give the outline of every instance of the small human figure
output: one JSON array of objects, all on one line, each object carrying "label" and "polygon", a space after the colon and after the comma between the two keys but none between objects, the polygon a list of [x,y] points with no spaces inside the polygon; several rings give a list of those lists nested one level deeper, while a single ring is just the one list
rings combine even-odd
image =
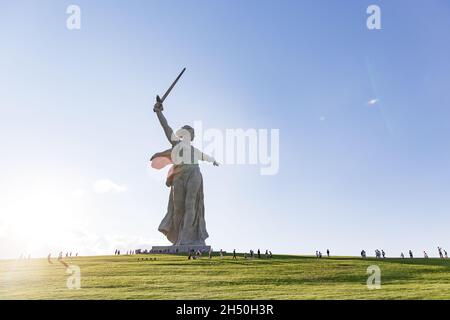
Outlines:
[{"label": "small human figure", "polygon": [[120,250],[118,250],[118,255],[120,255]]},{"label": "small human figure", "polygon": [[269,251],[269,258],[271,259],[273,256],[271,251]]},{"label": "small human figure", "polygon": [[327,253],[327,257],[330,257],[330,251],[328,248],[326,252]]},{"label": "small human figure", "polygon": [[223,251],[224,250],[220,249],[220,257],[222,260],[223,256]]},{"label": "small human figure", "polygon": [[405,257],[402,251],[401,253],[401,258],[404,259]]},{"label": "small human figure", "polygon": [[446,250],[443,250],[444,252],[445,259],[448,259],[448,255]]},{"label": "small human figure", "polygon": [[442,250],[442,248],[438,247],[438,252],[441,259],[445,258],[444,257]]},{"label": "small human figure", "polygon": [[257,252],[258,258],[259,260],[261,257],[260,249],[259,248]]},{"label": "small human figure", "polygon": [[78,257],[78,251],[75,256]]},{"label": "small human figure", "polygon": [[250,257],[253,258],[254,256],[254,251],[252,250],[250,250]]},{"label": "small human figure", "polygon": [[51,264],[52,264],[51,257],[51,253],[49,253],[47,259],[48,259],[48,263]]},{"label": "small human figure", "polygon": [[315,256],[316,254],[316,258],[319,258],[319,253],[316,249]]},{"label": "small human figure", "polygon": [[412,250],[409,250],[409,255],[411,259],[413,258],[413,254]]},{"label": "small human figure", "polygon": [[382,253],[383,260],[385,257],[385,251],[384,250],[381,251]]},{"label": "small human figure", "polygon": [[233,252],[233,259],[236,260],[237,259],[236,254],[236,249],[234,249]]},{"label": "small human figure", "polygon": [[212,259],[212,248],[210,248],[208,256],[209,259]]},{"label": "small human figure", "polygon": [[427,259],[428,259],[428,255],[427,255],[426,251],[423,251],[424,255],[424,258]]}]

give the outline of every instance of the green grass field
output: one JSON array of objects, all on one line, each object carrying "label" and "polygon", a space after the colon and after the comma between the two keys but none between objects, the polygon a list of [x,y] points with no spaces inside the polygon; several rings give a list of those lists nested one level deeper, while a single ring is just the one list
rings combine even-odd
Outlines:
[{"label": "green grass field", "polygon": [[[141,256],[104,256],[63,259],[70,265],[78,265],[81,271],[81,290],[69,290],[66,284],[68,277],[65,267],[54,259],[51,265],[44,259],[20,260],[0,260],[0,299],[450,299],[450,261],[438,259],[390,259],[380,260],[345,257],[316,259],[312,257],[294,256],[276,256],[272,259],[243,259],[233,260],[229,255],[222,259],[215,257],[211,260],[205,257],[197,260],[187,260],[186,256],[163,255],[145,255]],[[369,265],[378,265],[381,269],[381,289],[369,290],[366,285],[367,277],[366,270]],[[156,261],[138,261],[138,257],[156,258]]]}]

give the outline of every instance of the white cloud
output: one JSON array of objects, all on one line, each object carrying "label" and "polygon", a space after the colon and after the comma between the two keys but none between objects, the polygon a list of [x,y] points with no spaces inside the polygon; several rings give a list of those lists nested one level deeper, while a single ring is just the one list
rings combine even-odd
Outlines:
[{"label": "white cloud", "polygon": [[93,185],[94,192],[101,194],[110,193],[108,192],[121,193],[127,191],[127,187],[119,185],[108,179],[101,179],[96,181],[95,181]]},{"label": "white cloud", "polygon": [[372,99],[367,102],[368,105],[374,105],[378,103],[379,101],[379,99],[377,98],[373,99]]}]

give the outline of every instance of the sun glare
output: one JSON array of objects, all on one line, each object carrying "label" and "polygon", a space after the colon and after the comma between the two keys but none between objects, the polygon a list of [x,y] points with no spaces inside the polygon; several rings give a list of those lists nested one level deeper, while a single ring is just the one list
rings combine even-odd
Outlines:
[{"label": "sun glare", "polygon": [[38,183],[31,186],[24,186],[10,192],[6,200],[2,202],[0,209],[2,213],[0,220],[3,236],[6,234],[8,241],[13,248],[8,248],[10,253],[12,251],[17,252],[17,257],[21,254],[42,255],[49,247],[58,245],[59,239],[63,239],[64,233],[74,223],[79,207],[77,200],[70,192],[66,192],[63,188],[48,184]]}]

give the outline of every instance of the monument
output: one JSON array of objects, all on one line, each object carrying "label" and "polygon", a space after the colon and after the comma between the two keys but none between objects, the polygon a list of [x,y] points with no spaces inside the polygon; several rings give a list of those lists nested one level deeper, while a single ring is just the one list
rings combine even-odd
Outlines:
[{"label": "monument", "polygon": [[156,96],[156,102],[153,109],[172,148],[152,155],[151,164],[154,169],[161,169],[168,165],[172,165],[167,176],[166,185],[170,190],[167,212],[159,226],[158,230],[163,233],[172,244],[171,246],[152,246],[152,252],[161,253],[178,253],[194,251],[208,252],[210,248],[205,242],[209,235],[206,229],[203,187],[203,180],[198,161],[212,162],[214,166],[219,166],[213,157],[205,154],[191,145],[195,135],[194,129],[190,126],[186,125],[175,132],[169,125],[163,113],[163,103],[166,98],[184,72],[184,68],[162,98]]}]

